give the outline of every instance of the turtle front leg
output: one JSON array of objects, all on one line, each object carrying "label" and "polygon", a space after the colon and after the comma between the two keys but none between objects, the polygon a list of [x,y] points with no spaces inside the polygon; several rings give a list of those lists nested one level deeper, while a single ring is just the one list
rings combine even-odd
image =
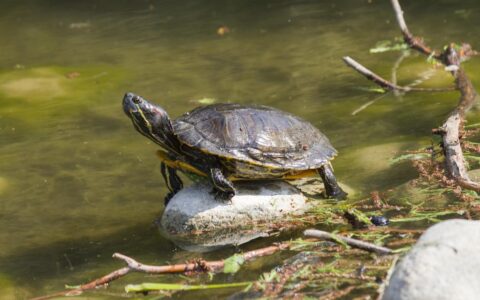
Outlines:
[{"label": "turtle front leg", "polygon": [[162,162],[161,165],[161,173],[170,192],[165,196],[164,201],[165,206],[166,206],[172,197],[179,191],[183,188],[183,183],[179,176],[176,174],[176,170],[170,167],[166,166],[166,164]]},{"label": "turtle front leg", "polygon": [[215,199],[230,200],[236,193],[235,189],[232,182],[227,179],[220,168],[210,168],[210,178],[214,186]]},{"label": "turtle front leg", "polygon": [[317,170],[324,184],[327,197],[342,200],[346,199],[346,198],[348,194],[342,190],[340,186],[338,184],[333,172],[332,168],[330,164],[326,164]]}]

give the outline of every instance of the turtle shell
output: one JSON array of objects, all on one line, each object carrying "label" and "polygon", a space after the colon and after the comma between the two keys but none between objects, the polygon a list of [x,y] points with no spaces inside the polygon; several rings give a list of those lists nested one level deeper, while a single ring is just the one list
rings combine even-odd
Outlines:
[{"label": "turtle shell", "polygon": [[334,157],[337,153],[326,136],[310,123],[291,114],[272,108],[264,106],[246,106],[238,104],[214,104],[201,107],[183,115],[173,122],[174,131],[180,142],[209,155],[217,156],[224,159],[242,161],[250,164],[273,168],[300,170],[315,169],[325,164]]}]

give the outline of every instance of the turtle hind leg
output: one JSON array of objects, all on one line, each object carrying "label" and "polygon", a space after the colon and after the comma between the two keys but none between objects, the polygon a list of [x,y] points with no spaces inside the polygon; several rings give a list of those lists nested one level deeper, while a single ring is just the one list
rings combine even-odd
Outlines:
[{"label": "turtle hind leg", "polygon": [[210,178],[214,186],[213,194],[215,194],[215,198],[221,200],[231,200],[236,193],[235,189],[232,182],[227,179],[220,168],[210,168]]},{"label": "turtle hind leg", "polygon": [[317,170],[324,184],[327,197],[342,200],[346,199],[348,194],[342,190],[340,186],[338,184],[331,167],[330,164],[326,164]]},{"label": "turtle hind leg", "polygon": [[172,168],[167,166],[162,161],[161,166],[161,173],[169,190],[169,193],[165,196],[164,200],[165,206],[166,206],[173,196],[179,191],[183,188],[183,183],[179,176],[177,175],[176,170]]}]

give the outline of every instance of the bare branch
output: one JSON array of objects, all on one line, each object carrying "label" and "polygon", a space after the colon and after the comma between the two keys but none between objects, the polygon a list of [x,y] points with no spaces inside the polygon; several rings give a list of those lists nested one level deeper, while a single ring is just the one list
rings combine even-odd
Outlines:
[{"label": "bare branch", "polygon": [[[460,90],[461,96],[458,104],[438,131],[442,136],[443,142],[443,148],[446,159],[446,170],[448,175],[455,180],[461,187],[480,192],[480,184],[471,181],[468,175],[462,148],[460,142],[460,132],[463,128],[464,120],[466,112],[471,108],[476,100],[477,94],[473,85],[460,65],[462,61],[478,53],[472,49],[469,44],[462,44],[460,48],[451,43],[442,53],[435,55],[430,48],[425,45],[422,39],[413,36],[409,31],[403,18],[403,13],[398,0],[391,0],[392,5],[396,15],[398,24],[404,36],[405,42],[412,48],[427,55],[431,55],[450,69],[452,74],[455,78],[456,89]],[[455,50],[459,48],[459,51]]]},{"label": "bare branch", "polygon": [[458,179],[457,182],[461,187],[478,192],[480,193],[480,184],[471,180]]},{"label": "bare branch", "polygon": [[391,254],[394,252],[391,249],[363,241],[355,239],[332,234],[324,231],[312,229],[307,229],[309,230],[304,231],[304,235],[317,238],[331,241],[336,242],[340,241],[352,247],[372,252],[379,254]]},{"label": "bare branch", "polygon": [[[477,93],[473,85],[460,65],[462,61],[479,54],[473,50],[469,44],[462,44],[460,47],[453,44],[449,45],[444,51],[440,53],[434,51],[423,42],[423,39],[415,36],[410,32],[404,19],[403,12],[398,0],[391,0],[392,6],[395,13],[398,25],[403,35],[405,41],[409,47],[434,58],[438,61],[445,65],[455,78],[455,89],[459,90],[461,94],[458,105],[449,115],[447,119],[439,129],[435,130],[435,133],[440,134],[443,140],[443,149],[446,160],[445,167],[447,175],[456,181],[458,185],[464,188],[480,192],[480,184],[472,181],[468,176],[467,169],[460,141],[461,132],[463,129],[465,115],[475,102],[477,97]],[[419,89],[408,86],[401,86],[384,79],[366,68],[354,60],[349,57],[344,57],[344,61],[351,67],[368,79],[374,82],[386,90],[403,91],[413,91]],[[427,89],[430,91],[443,91],[439,89]],[[351,114],[356,114],[362,107]],[[367,104],[374,103],[372,101]]]},{"label": "bare branch", "polygon": [[406,86],[400,86],[393,83],[381,77],[375,73],[365,67],[350,57],[346,56],[342,58],[346,64],[370,80],[377,84],[381,87],[386,90],[395,90],[407,92],[411,91],[432,92],[441,92],[450,91],[455,89],[454,87],[448,88],[418,88]]},{"label": "bare branch", "polygon": [[350,57],[349,56],[345,56],[344,58],[343,56],[343,61],[349,66],[364,76],[368,79],[379,85],[381,87],[387,90],[397,90],[406,91],[405,88],[392,83],[384,79],[378,75],[374,73],[356,61]]},{"label": "bare branch", "polygon": [[[452,70],[452,73],[455,77],[455,83],[461,94],[457,107],[452,111],[438,132],[442,135],[443,142],[442,144],[446,159],[446,170],[448,175],[455,180],[461,187],[480,192],[480,184],[474,182],[469,178],[460,141],[460,132],[463,128],[465,115],[475,102],[477,97],[477,92],[465,72],[460,66],[462,59],[462,54],[456,51],[454,45],[450,45],[442,54],[442,60],[445,65],[458,67]],[[469,45],[464,44],[460,50],[462,53],[464,48],[470,49]]]},{"label": "bare branch", "polygon": [[[392,5],[396,15],[398,24],[404,36],[405,42],[412,48],[427,55],[431,55],[450,69],[452,74],[455,78],[455,87],[460,90],[461,96],[458,104],[441,127],[437,132],[442,135],[443,143],[443,148],[446,160],[446,173],[452,178],[462,187],[476,191],[480,191],[480,184],[471,181],[468,175],[464,157],[460,141],[460,132],[463,128],[464,120],[466,112],[471,108],[476,100],[477,94],[473,85],[460,65],[462,61],[478,53],[468,44],[462,44],[460,48],[451,43],[441,54],[436,54],[424,44],[422,39],[413,36],[409,31],[403,18],[403,13],[398,0],[391,0]],[[459,51],[455,50],[459,48]]]},{"label": "bare branch", "polygon": [[353,116],[354,116],[360,112],[364,110],[377,101],[384,97],[387,94],[383,94],[366,103],[362,105],[358,108],[354,110],[351,114]]},{"label": "bare branch", "polygon": [[154,274],[178,273],[193,272],[201,272],[206,268],[210,271],[216,271],[222,268],[224,264],[223,260],[217,261],[198,261],[190,263],[160,266],[156,266],[143,264],[138,262],[132,258],[119,253],[115,253],[112,257],[120,259],[126,262],[129,268],[133,271]]},{"label": "bare branch", "polygon": [[424,43],[423,39],[413,36],[408,29],[405,20],[403,16],[403,11],[398,1],[399,0],[391,0],[392,5],[396,16],[397,22],[403,35],[405,41],[411,48],[429,56],[431,55],[438,59],[439,55]]},{"label": "bare branch", "polygon": [[[404,59],[410,55],[408,51],[401,51],[401,53],[400,55],[395,62],[392,68],[391,75],[391,82],[395,84],[397,84],[397,73],[401,63],[402,63]],[[399,91],[394,91],[395,96],[399,97],[400,95],[401,97],[401,92]]]},{"label": "bare branch", "polygon": [[72,289],[67,290],[44,296],[37,297],[30,300],[45,300],[57,297],[66,296],[72,296],[81,294],[83,291],[93,289],[106,284],[119,278],[124,276],[132,270],[128,267],[124,267],[114,271],[104,276],[82,285],[78,288]]},{"label": "bare branch", "polygon": [[[211,261],[197,260],[197,261],[190,263],[172,265],[158,266],[143,264],[130,257],[116,252],[113,257],[124,261],[128,266],[116,270],[104,276],[82,285],[77,288],[63,291],[50,295],[34,298],[31,300],[44,300],[62,296],[69,296],[81,294],[84,291],[97,288],[111,282],[132,272],[139,272],[151,274],[187,273],[196,272],[222,272],[225,264],[225,260]],[[262,248],[246,252],[242,254],[244,260],[247,261],[260,257],[270,255],[276,252],[290,248],[290,243],[280,243],[275,245]]]},{"label": "bare branch", "polygon": [[411,36],[411,34],[408,29],[408,28],[404,19],[404,13],[397,0],[391,0],[392,5],[394,9],[394,11],[396,15],[397,22],[401,30],[404,35]]}]

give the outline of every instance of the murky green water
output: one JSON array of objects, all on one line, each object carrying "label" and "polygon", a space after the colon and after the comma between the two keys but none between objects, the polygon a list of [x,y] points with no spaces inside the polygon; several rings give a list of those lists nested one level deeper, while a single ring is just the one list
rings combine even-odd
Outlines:
[{"label": "murky green water", "polygon": [[[322,129],[341,153],[334,163],[338,179],[363,194],[373,189],[386,189],[412,179],[416,174],[408,165],[390,166],[388,160],[404,149],[413,149],[430,144],[430,129],[440,124],[457,99],[456,93],[432,94],[385,95],[355,116],[352,112],[380,95],[360,89],[371,85],[343,64],[341,56],[350,55],[388,78],[400,52],[370,55],[368,51],[378,41],[399,36],[388,1],[108,1],[92,0],[86,1],[32,0],[28,1],[1,1],[0,6],[0,244],[0,282],[12,297],[23,298],[61,290],[65,284],[83,283],[122,265],[110,258],[112,253],[121,252],[153,264],[184,261],[199,255],[180,250],[160,236],[152,222],[162,212],[165,189],[160,173],[154,145],[134,131],[121,109],[121,98],[126,91],[132,91],[161,104],[174,117],[199,105],[198,99],[211,98],[218,100],[270,105],[303,117]],[[425,36],[438,47],[449,41],[468,41],[478,48],[480,11],[477,1],[406,1],[404,6],[412,31]],[[403,61],[398,71],[401,84],[409,84],[427,70],[431,77],[423,86],[443,86],[451,84],[450,76],[426,63],[424,57],[412,54]],[[275,264],[273,258],[231,277],[219,275],[215,282],[252,280]],[[116,297],[107,293],[121,291],[125,283],[144,280],[144,275],[132,275],[113,284],[108,291],[98,293],[98,298]],[[466,65],[477,87],[479,62],[474,60]],[[233,248],[203,255],[208,259],[222,258],[235,252]],[[268,244],[275,239],[265,239],[242,246],[242,251]],[[178,277],[166,276],[158,279],[163,282],[178,282]],[[231,30],[223,36],[216,34],[221,25]],[[231,292],[222,291],[209,294],[221,298]],[[201,294],[183,293],[181,297],[197,297]]]}]

